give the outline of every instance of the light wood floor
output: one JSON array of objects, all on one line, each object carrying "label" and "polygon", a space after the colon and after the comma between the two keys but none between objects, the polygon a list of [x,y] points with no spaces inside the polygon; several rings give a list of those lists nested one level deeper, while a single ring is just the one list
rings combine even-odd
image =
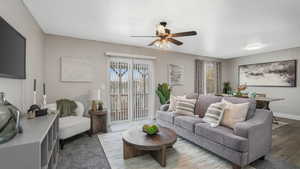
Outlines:
[{"label": "light wood floor", "polygon": [[272,157],[276,158],[277,159],[282,159],[294,164],[298,166],[300,166],[300,121],[285,119],[281,118],[278,120],[285,122],[289,123],[288,124],[287,126],[283,126],[273,131],[272,142]]}]

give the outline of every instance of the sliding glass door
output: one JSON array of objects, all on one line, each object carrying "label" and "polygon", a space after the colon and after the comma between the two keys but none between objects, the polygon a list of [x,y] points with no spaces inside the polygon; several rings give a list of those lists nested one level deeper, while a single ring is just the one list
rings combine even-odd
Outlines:
[{"label": "sliding glass door", "polygon": [[111,57],[109,63],[109,85],[110,91],[109,95],[110,107],[110,118],[111,122],[129,121],[136,120],[148,119],[152,116],[154,109],[154,101],[153,78],[153,65],[152,61],[148,60],[134,59],[127,59],[123,58]]}]

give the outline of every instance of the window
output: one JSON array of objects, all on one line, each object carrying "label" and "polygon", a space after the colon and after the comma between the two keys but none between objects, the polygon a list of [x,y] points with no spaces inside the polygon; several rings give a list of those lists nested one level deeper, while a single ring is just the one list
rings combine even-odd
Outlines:
[{"label": "window", "polygon": [[215,62],[205,62],[204,65],[204,94],[216,94],[217,92],[218,78],[217,63]]},{"label": "window", "polygon": [[216,94],[220,92],[221,82],[221,63],[219,62],[205,61],[198,59],[196,59],[195,62],[195,93],[204,94]]}]

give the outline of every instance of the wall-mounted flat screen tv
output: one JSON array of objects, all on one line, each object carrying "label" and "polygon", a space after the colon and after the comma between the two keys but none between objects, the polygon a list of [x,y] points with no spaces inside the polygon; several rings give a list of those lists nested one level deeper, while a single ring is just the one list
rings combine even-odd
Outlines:
[{"label": "wall-mounted flat screen tv", "polygon": [[17,31],[10,25],[0,16],[0,77],[10,78],[21,79],[26,79],[26,39]]}]

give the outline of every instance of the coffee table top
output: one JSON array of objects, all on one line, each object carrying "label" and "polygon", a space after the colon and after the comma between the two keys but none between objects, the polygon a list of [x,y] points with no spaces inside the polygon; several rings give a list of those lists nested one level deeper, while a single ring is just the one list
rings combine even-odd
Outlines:
[{"label": "coffee table top", "polygon": [[174,144],[176,142],[177,138],[177,137],[176,133],[172,130],[167,128],[161,127],[159,128],[159,132],[155,135],[150,136],[143,132],[142,130],[142,126],[138,128],[133,128],[128,130],[123,133],[123,141],[124,141],[129,144],[133,145],[140,148],[148,149],[156,149],[161,147],[161,146]]}]

